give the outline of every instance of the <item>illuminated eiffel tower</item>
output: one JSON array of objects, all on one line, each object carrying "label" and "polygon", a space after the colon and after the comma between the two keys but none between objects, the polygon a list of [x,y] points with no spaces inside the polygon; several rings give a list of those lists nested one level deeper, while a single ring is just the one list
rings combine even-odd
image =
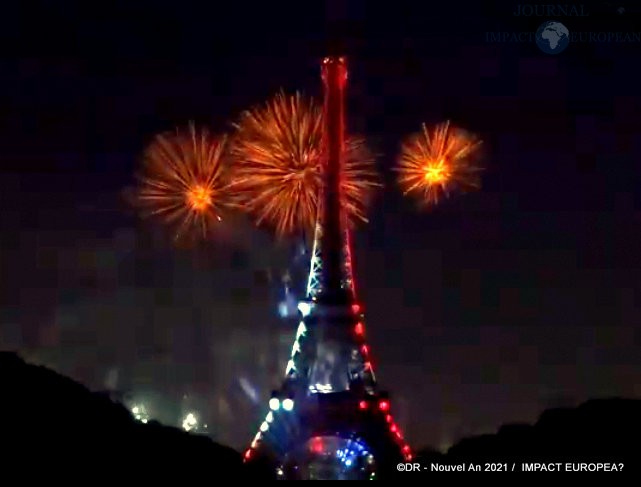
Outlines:
[{"label": "illuminated eiffel tower", "polygon": [[322,76],[324,84],[324,139],[326,158],[324,169],[324,180],[307,287],[307,298],[298,305],[301,317],[282,388],[272,394],[267,414],[244,457],[247,464],[265,466],[279,479],[384,479],[395,474],[397,463],[410,460],[411,452],[391,414],[390,400],[387,395],[378,391],[365,336],[363,309],[356,299],[350,248],[350,235],[341,206],[340,183],[344,135],[344,96],[347,79],[347,67],[344,57],[332,57],[323,59]]}]

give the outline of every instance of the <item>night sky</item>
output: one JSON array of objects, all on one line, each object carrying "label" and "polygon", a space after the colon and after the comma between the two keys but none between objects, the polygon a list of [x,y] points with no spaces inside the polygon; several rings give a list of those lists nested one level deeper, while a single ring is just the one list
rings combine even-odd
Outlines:
[{"label": "night sky", "polygon": [[[379,165],[387,184],[373,204],[369,224],[357,230],[354,262],[379,382],[394,395],[409,440],[415,445],[444,446],[467,434],[493,431],[505,422],[533,421],[545,407],[576,404],[591,397],[641,397],[641,227],[641,74],[638,66],[641,44],[574,44],[557,57],[544,54],[533,44],[487,43],[486,31],[534,31],[548,17],[514,18],[514,3],[492,8],[457,2],[350,2],[340,15],[327,12],[323,2],[175,2],[139,0],[79,8],[72,2],[24,3],[4,12],[0,34],[0,219],[0,349],[18,349],[31,361],[47,364],[97,390],[111,387],[177,398],[186,393],[203,397],[212,423],[235,425],[216,429],[215,437],[238,447],[250,440],[271,388],[278,386],[293,330],[276,317],[277,283],[269,282],[267,268],[282,269],[288,264],[289,248],[237,216],[225,223],[218,240],[195,248],[176,248],[159,227],[139,219],[127,203],[141,151],[156,133],[193,121],[223,132],[240,111],[283,89],[320,95],[319,63],[329,36],[341,31],[350,64],[348,111],[350,131],[366,135],[380,156]],[[402,138],[426,123],[448,120],[479,134],[483,141],[483,190],[453,197],[430,211],[420,211],[396,189],[391,171]],[[590,17],[559,19],[572,31],[638,31],[641,18],[632,3],[585,3]],[[255,404],[242,391],[241,383],[249,383],[259,393]]]}]

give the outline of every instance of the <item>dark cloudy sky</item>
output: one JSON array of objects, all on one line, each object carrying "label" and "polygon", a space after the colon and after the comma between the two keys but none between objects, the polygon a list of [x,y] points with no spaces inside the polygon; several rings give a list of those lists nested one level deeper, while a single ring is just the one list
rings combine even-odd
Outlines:
[{"label": "dark cloudy sky", "polygon": [[[198,250],[174,249],[159,229],[139,221],[124,201],[142,149],[154,134],[194,120],[223,132],[237,113],[282,88],[319,94],[319,61],[330,32],[343,31],[350,56],[349,126],[368,137],[382,156],[379,162],[388,184],[373,206],[369,225],[360,229],[355,242],[356,271],[381,385],[394,393],[411,442],[439,446],[467,434],[492,430],[506,421],[532,421],[545,407],[604,396],[640,397],[641,245],[641,157],[639,44],[575,44],[556,57],[543,54],[532,44],[487,44],[486,31],[534,31],[545,18],[514,18],[513,3],[491,9],[452,2],[350,2],[339,30],[321,2],[137,2],[97,2],[80,10],[73,2],[24,3],[3,15],[0,37],[0,222],[0,348],[21,350],[30,359],[50,365],[98,390],[114,383],[120,388],[175,398],[185,393],[200,394],[219,438],[238,446],[249,440],[270,388],[276,387],[290,332],[275,316],[275,290],[265,277],[265,268],[286,266],[288,252],[241,218],[232,219],[218,241]],[[390,172],[401,138],[421,125],[448,119],[479,134],[484,139],[484,190],[451,199],[430,212],[420,212],[395,189]],[[591,17],[561,19],[574,31],[628,31],[641,24],[632,4],[620,15],[615,4],[586,3]],[[257,389],[258,404],[250,401],[240,382]]]}]

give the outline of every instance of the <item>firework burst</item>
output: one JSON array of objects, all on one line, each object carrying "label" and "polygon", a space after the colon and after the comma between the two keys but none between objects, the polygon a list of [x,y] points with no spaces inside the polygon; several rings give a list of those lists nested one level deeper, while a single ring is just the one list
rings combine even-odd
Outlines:
[{"label": "firework burst", "polygon": [[[258,223],[267,223],[274,227],[277,235],[281,236],[313,228],[316,219],[321,178],[323,120],[321,107],[310,98],[306,98],[299,93],[291,96],[280,93],[263,105],[243,113],[240,120],[236,125],[237,132],[232,148],[234,163],[232,187],[240,199],[240,204],[248,211],[256,216]],[[343,204],[350,221],[365,220],[365,211],[373,190],[378,184],[374,166],[375,158],[366,145],[364,139],[353,137],[346,140],[342,180]]]},{"label": "firework burst", "polygon": [[145,216],[156,216],[175,229],[176,238],[198,235],[202,237],[207,237],[214,225],[221,220],[221,212],[229,202],[224,163],[225,137],[215,137],[205,129],[196,129],[193,123],[186,129],[157,135],[144,152],[137,196],[137,200]]},{"label": "firework burst", "polygon": [[437,204],[443,197],[447,197],[451,191],[476,189],[480,188],[479,168],[474,165],[473,160],[481,141],[461,130],[451,127],[449,121],[436,126],[431,132],[423,123],[422,131],[412,135],[403,143],[399,160],[396,169],[399,173],[398,181],[405,194],[413,194],[419,197],[424,204],[431,205]]}]

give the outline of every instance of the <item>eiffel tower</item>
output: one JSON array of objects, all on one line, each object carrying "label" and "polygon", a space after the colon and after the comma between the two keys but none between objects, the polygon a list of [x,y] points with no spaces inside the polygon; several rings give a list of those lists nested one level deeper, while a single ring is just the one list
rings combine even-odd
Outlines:
[{"label": "eiffel tower", "polygon": [[325,149],[324,180],[311,260],[306,299],[299,303],[300,321],[282,387],[273,393],[269,403],[269,410],[250,446],[244,453],[245,463],[284,480],[330,479],[347,480],[385,479],[395,475],[397,463],[411,460],[412,454],[393,418],[389,396],[378,390],[365,337],[363,307],[357,301],[352,266],[349,232],[341,206],[340,183],[344,136],[344,98],[347,81],[347,65],[344,57],[328,57],[323,60],[321,69],[324,86],[324,141]]}]

